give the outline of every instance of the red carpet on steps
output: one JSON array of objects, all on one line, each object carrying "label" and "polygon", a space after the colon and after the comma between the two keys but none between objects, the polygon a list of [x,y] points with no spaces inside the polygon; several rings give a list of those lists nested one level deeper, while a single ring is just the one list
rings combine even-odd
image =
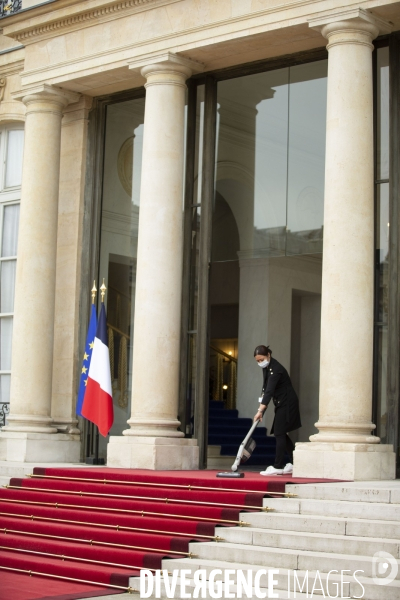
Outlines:
[{"label": "red carpet on steps", "polygon": [[[0,600],[71,599],[99,596],[105,593],[120,593],[128,588],[130,576],[138,575],[141,568],[159,569],[164,557],[188,556],[190,541],[202,542],[214,536],[215,525],[235,526],[243,517],[239,513],[259,509],[267,492],[284,492],[286,483],[314,483],[324,480],[298,479],[287,476],[264,477],[256,473],[247,473],[243,479],[228,479],[216,478],[216,471],[168,471],[132,470],[100,468],[38,468],[33,469],[35,477],[22,479],[12,478],[8,487],[0,489],[0,568]],[[11,569],[35,573],[31,577]]]}]

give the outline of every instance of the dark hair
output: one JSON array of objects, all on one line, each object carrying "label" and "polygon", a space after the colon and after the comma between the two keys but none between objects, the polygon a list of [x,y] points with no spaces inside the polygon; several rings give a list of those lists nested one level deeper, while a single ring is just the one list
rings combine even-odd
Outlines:
[{"label": "dark hair", "polygon": [[260,355],[262,356],[266,356],[269,354],[273,355],[272,354],[272,350],[268,347],[270,346],[260,345],[256,347],[254,351],[254,356]]}]

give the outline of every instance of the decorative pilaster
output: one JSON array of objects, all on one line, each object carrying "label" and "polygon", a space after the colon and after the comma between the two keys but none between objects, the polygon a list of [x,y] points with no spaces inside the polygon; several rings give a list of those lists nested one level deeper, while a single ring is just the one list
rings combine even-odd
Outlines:
[{"label": "decorative pilaster", "polygon": [[84,229],[84,188],[87,145],[88,119],[93,99],[87,96],[81,96],[78,102],[68,106],[63,112],[61,135],[57,249],[53,360],[51,415],[54,425],[59,432],[80,434],[77,428],[76,406],[78,381],[80,377],[80,359],[79,340],[81,332],[79,295],[87,264],[81,258],[82,240],[87,234]]},{"label": "decorative pilaster", "polygon": [[[108,449],[108,465],[115,466],[163,469],[197,468],[198,464],[198,449],[195,440],[184,440],[184,433],[177,430],[180,424],[177,418],[180,357],[181,296],[183,245],[183,210],[184,116],[186,81],[198,64],[169,54],[141,67],[141,74],[146,80],[146,98],[140,203],[132,378],[132,412],[123,438],[112,436]],[[139,67],[131,63],[131,68]]]},{"label": "decorative pilaster", "polygon": [[329,42],[327,116],[322,294],[320,389],[318,434],[311,436],[311,444],[296,444],[294,476],[311,476],[350,479],[386,479],[395,476],[393,447],[379,445],[380,439],[372,434],[375,426],[371,421],[372,407],[373,331],[373,293],[374,285],[373,262],[374,243],[373,120],[372,41],[380,32],[387,30],[387,24],[363,10],[357,9],[311,20],[310,26],[318,28]]}]

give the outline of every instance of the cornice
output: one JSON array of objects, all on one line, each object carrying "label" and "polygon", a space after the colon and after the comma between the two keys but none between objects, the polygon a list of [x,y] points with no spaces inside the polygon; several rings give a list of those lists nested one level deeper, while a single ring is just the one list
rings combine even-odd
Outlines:
[{"label": "cornice", "polygon": [[3,30],[5,35],[25,44],[35,41],[39,38],[51,37],[55,32],[62,33],[79,28],[84,24],[97,24],[109,19],[110,16],[121,17],[128,13],[140,12],[163,5],[173,3],[181,0],[88,0],[72,5],[68,5],[56,10],[51,10],[46,13],[34,14],[17,14],[6,23],[4,23]]},{"label": "cornice", "polygon": [[23,71],[24,65],[24,58],[19,58],[19,59],[9,63],[5,63],[3,64],[0,60],[0,72],[4,77],[4,75],[8,76],[21,73]]},{"label": "cornice", "polygon": [[321,31],[325,25],[340,23],[344,21],[351,21],[357,23],[369,23],[376,26],[381,34],[389,34],[392,30],[392,24],[372,13],[368,10],[356,6],[351,8],[334,9],[320,13],[316,16],[308,19],[309,27]]}]

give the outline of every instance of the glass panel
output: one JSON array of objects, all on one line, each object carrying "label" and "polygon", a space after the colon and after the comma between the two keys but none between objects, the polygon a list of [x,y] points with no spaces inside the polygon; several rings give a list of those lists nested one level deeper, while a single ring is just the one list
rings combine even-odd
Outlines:
[{"label": "glass panel", "polygon": [[[254,348],[260,344],[270,344],[275,358],[294,374],[293,382],[300,399],[300,409],[304,416],[303,428],[291,434],[293,441],[308,441],[309,436],[317,432],[314,425],[318,418],[323,213],[326,111],[327,61],[298,66],[224,81],[218,84],[218,114],[215,204],[213,213],[209,303],[210,307],[210,396],[212,400],[209,425],[209,443],[219,445],[212,420],[222,403],[225,409],[237,408],[240,417],[253,418],[262,386],[262,377],[253,357]],[[254,457],[262,464],[271,464],[266,442],[258,444]],[[273,421],[274,410],[269,408],[265,425],[269,433]],[[239,433],[229,452],[242,441]]]},{"label": "glass panel", "polygon": [[[108,329],[114,405],[114,423],[109,435],[121,435],[123,430],[127,428],[126,422],[130,415],[131,381],[131,360],[133,345],[133,332],[137,250],[140,202],[140,185],[142,154],[144,113],[145,99],[141,98],[107,106],[104,169],[99,276],[104,277],[108,283],[107,306]],[[105,457],[107,439],[100,437],[100,456]]]},{"label": "glass panel", "polygon": [[324,182],[327,82],[327,60],[291,67],[290,72],[289,133],[288,183],[287,254],[310,254],[322,252],[324,200]]},{"label": "glass panel", "polygon": [[189,334],[188,347],[188,362],[187,383],[185,424],[183,424],[185,431],[187,437],[192,437],[194,430],[195,391],[196,389],[197,365],[197,334]]},{"label": "glass panel", "polygon": [[8,132],[7,143],[6,171],[5,182],[5,188],[20,186],[22,178],[22,166],[24,142],[24,130],[11,130]]},{"label": "glass panel", "polygon": [[14,308],[15,277],[16,271],[16,260],[10,261],[2,261],[1,265],[0,306],[0,313],[9,313],[13,312]]},{"label": "glass panel", "polygon": [[376,339],[375,362],[377,366],[376,373],[375,392],[377,396],[377,434],[385,444],[387,417],[387,369],[388,347],[388,335],[387,326],[388,320],[389,270],[389,183],[377,185],[376,236],[377,247],[376,252],[376,301],[378,305],[375,310],[378,321],[375,328]]},{"label": "glass panel", "polygon": [[381,439],[381,443],[386,443],[387,425],[387,369],[388,347],[388,336],[387,325],[381,325],[377,327],[377,344],[378,348],[377,365],[377,383],[378,409],[377,434]]},{"label": "glass panel", "polygon": [[189,305],[189,331],[197,330],[197,316],[198,294],[198,279],[199,257],[200,229],[200,223],[201,211],[200,207],[192,208],[192,234],[191,257],[190,284]]},{"label": "glass panel", "polygon": [[378,179],[387,179],[389,176],[389,48],[386,47],[377,49],[377,175]]},{"label": "glass panel", "polygon": [[11,376],[9,375],[1,375],[0,378],[0,402],[9,403],[10,399],[10,384]]},{"label": "glass panel", "polygon": [[3,219],[2,246],[2,250],[1,257],[17,256],[18,232],[19,222],[20,204],[14,204],[4,206]]},{"label": "glass panel", "polygon": [[378,321],[386,324],[388,316],[388,273],[389,251],[389,183],[377,185],[377,221],[376,225],[377,253],[377,260],[379,272],[379,308]]},{"label": "glass panel", "polygon": [[195,170],[194,174],[195,178],[194,193],[193,204],[201,203],[202,170],[203,144],[204,118],[204,107],[205,85],[200,85],[197,87],[196,108],[196,129],[195,152],[194,166]]},{"label": "glass panel", "polygon": [[[188,339],[186,405],[184,418],[181,428],[189,438],[193,435],[194,427],[194,421],[197,367],[197,335],[198,286],[199,264],[200,232],[201,210],[200,206],[195,206],[191,209],[191,235],[189,289]],[[203,84],[196,87],[196,116],[194,168],[193,196],[192,201],[193,205],[200,205],[202,192],[202,172],[203,150],[205,85]]]},{"label": "glass panel", "polygon": [[0,428],[7,424],[7,416],[9,413],[10,403],[9,405],[10,397],[10,383],[11,375],[1,375],[0,378]]},{"label": "glass panel", "polygon": [[[218,83],[218,103],[219,125],[217,141],[216,188],[212,257],[213,261],[234,260],[240,257],[281,255],[285,253],[286,221],[287,166],[288,106],[289,91],[288,87],[289,69],[283,69],[272,72],[257,74]],[[235,228],[236,241],[227,233]]]},{"label": "glass panel", "polygon": [[0,370],[11,370],[11,357],[12,335],[13,320],[12,317],[4,317],[0,319]]}]

